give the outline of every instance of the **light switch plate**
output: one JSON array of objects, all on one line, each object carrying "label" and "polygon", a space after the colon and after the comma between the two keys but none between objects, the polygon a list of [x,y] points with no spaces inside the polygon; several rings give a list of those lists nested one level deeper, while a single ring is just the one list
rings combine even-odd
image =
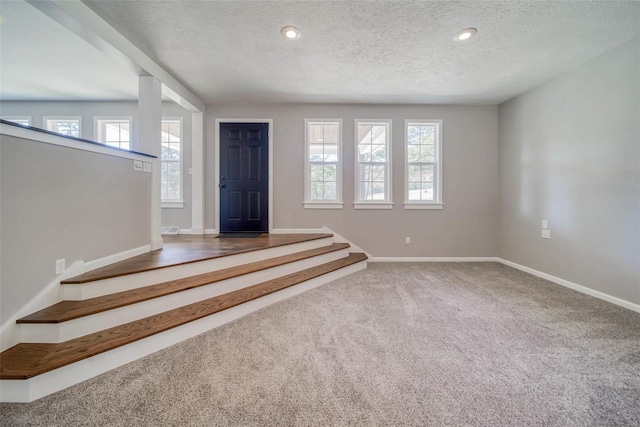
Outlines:
[{"label": "light switch plate", "polygon": [[60,259],[55,261],[55,273],[56,275],[64,273],[65,269],[65,259]]},{"label": "light switch plate", "polygon": [[546,220],[542,220],[541,223],[541,228],[544,229],[548,229],[548,221]]},{"label": "light switch plate", "polygon": [[151,172],[151,163],[147,162],[143,162],[143,171],[149,173]]},{"label": "light switch plate", "polygon": [[142,171],[143,167],[142,165],[142,161],[136,160],[134,160],[134,171]]}]

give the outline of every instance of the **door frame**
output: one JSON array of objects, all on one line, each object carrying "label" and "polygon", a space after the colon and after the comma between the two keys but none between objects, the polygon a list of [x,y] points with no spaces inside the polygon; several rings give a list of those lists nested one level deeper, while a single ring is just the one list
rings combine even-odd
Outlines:
[{"label": "door frame", "polygon": [[215,158],[214,162],[215,172],[215,183],[214,187],[215,193],[215,207],[214,211],[215,219],[215,233],[220,233],[220,190],[219,186],[220,182],[220,125],[223,123],[267,123],[268,125],[268,218],[268,229],[269,233],[273,233],[273,119],[237,118],[215,118]]}]

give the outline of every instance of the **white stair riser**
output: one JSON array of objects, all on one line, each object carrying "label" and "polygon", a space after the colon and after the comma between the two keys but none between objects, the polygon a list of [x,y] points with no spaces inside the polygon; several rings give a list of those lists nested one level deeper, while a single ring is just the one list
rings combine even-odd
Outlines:
[{"label": "white stair riser", "polygon": [[366,260],[352,265],[315,278],[298,285],[290,287],[263,297],[186,324],[147,338],[80,361],[53,371],[25,380],[0,380],[0,402],[30,402],[91,378],[180,342],[227,323],[272,304],[358,271],[366,268]]},{"label": "white stair riser", "polygon": [[138,288],[169,281],[237,266],[322,247],[332,244],[332,237],[281,246],[201,261],[138,273],[81,284],[63,284],[63,300],[82,300]]},{"label": "white stair riser", "polygon": [[164,296],[80,318],[56,324],[20,324],[20,341],[26,343],[59,343],[157,314],[250,286],[297,272],[348,256],[348,249],[344,249],[272,268]]}]

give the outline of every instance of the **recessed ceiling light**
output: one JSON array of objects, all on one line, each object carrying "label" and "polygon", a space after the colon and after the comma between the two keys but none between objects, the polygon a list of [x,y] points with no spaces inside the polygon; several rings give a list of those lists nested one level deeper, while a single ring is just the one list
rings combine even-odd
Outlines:
[{"label": "recessed ceiling light", "polygon": [[474,37],[477,33],[477,29],[473,28],[467,28],[458,32],[454,37],[454,41],[461,42],[468,41]]},{"label": "recessed ceiling light", "polygon": [[281,29],[281,35],[287,39],[291,40],[295,40],[300,38],[301,36],[301,31],[297,28],[292,26],[288,26]]}]

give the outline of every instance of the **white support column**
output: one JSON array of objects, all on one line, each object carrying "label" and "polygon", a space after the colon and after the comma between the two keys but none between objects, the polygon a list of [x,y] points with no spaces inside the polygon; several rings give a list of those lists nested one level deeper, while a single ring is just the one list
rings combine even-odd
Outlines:
[{"label": "white support column", "polygon": [[203,112],[192,112],[192,172],[191,176],[192,184],[192,215],[191,234],[196,235],[200,235],[204,234],[204,144],[204,131]]},{"label": "white support column", "polygon": [[162,91],[160,81],[152,76],[139,76],[138,122],[136,127],[137,141],[137,147],[133,148],[143,152],[158,157],[152,161],[151,184],[150,241],[151,251],[163,248],[161,233],[161,164],[160,160],[161,150]]}]

